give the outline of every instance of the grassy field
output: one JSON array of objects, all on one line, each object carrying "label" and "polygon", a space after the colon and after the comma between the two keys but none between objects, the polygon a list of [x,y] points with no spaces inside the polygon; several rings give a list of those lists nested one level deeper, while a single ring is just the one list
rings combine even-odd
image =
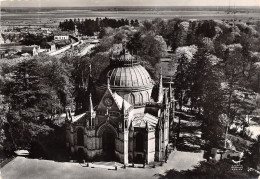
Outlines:
[{"label": "grassy field", "polygon": [[145,19],[154,19],[158,17],[165,19],[179,18],[184,19],[196,19],[200,20],[211,19],[231,19],[235,18],[239,20],[260,20],[260,9],[241,9],[235,14],[227,13],[225,7],[219,10],[206,8],[186,9],[168,9],[156,8],[148,9],[150,8],[143,9],[139,8],[135,9],[119,9],[115,8],[109,9],[80,9],[76,8],[66,9],[48,9],[32,10],[28,9],[28,10],[23,9],[17,10],[3,10],[1,13],[1,25],[45,25],[57,25],[61,21],[65,19],[83,19],[87,18],[94,19],[98,17],[102,18],[106,17],[119,19],[123,18],[144,20]]}]

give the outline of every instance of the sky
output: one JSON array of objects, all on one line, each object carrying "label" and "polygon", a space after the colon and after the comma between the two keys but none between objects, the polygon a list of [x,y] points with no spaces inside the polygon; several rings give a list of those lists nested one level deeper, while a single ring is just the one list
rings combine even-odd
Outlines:
[{"label": "sky", "polygon": [[0,6],[5,7],[70,7],[75,6],[73,7],[88,6],[230,6],[228,5],[235,6],[259,6],[260,4],[260,0],[0,0]]}]

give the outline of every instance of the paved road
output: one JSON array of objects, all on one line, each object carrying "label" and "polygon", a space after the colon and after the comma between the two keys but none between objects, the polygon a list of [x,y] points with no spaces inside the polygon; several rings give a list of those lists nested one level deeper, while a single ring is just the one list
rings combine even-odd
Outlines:
[{"label": "paved road", "polygon": [[177,170],[182,170],[191,169],[193,165],[197,165],[198,161],[202,160],[203,153],[194,153],[174,151],[170,156],[168,162],[161,167],[151,168],[130,168],[124,169],[118,168],[118,171],[99,168],[82,167],[79,163],[69,163],[67,162],[63,163],[45,160],[31,159],[20,157],[16,158],[6,165],[1,169],[1,175],[3,179],[35,179],[33,178],[42,179],[50,179],[48,178],[57,179],[61,178],[64,179],[84,179],[92,178],[99,179],[108,178],[129,179],[136,178],[134,179],[151,178],[157,178],[156,174],[164,174],[165,171],[173,168]]},{"label": "paved road", "polygon": [[92,48],[93,49],[96,45],[94,44],[89,44],[91,45],[87,45],[79,54],[79,56],[83,56],[90,52]]}]

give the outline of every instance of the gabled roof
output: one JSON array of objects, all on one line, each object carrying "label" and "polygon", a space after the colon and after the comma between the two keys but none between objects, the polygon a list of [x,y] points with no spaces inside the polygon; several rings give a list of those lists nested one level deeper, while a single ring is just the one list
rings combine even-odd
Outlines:
[{"label": "gabled roof", "polygon": [[125,110],[129,109],[132,105],[125,100],[120,96],[119,96],[115,91],[112,95],[117,105],[120,110],[122,109],[123,101],[124,100],[124,104]]},{"label": "gabled roof", "polygon": [[23,46],[21,49],[22,52],[31,52],[36,48],[33,46]]},{"label": "gabled roof", "polygon": [[[113,104],[111,107],[111,110],[118,111],[120,111],[122,107],[123,102],[123,98],[120,96],[115,92],[113,93],[109,87],[104,94],[97,108],[98,109],[105,109],[107,108],[103,103],[104,100],[103,99],[109,96],[112,97],[114,103]],[[124,104],[125,110],[128,110],[132,105],[125,100],[124,99]]]},{"label": "gabled roof", "polygon": [[147,123],[149,128],[155,128],[159,120],[158,118],[148,113],[146,113],[142,116],[139,116],[135,118],[134,119],[132,125],[135,127],[141,128],[145,128],[146,127],[146,123]]},{"label": "gabled roof", "polygon": [[79,122],[79,120],[83,118],[84,117],[86,113],[82,113],[84,114],[80,114],[72,117],[72,123]]}]

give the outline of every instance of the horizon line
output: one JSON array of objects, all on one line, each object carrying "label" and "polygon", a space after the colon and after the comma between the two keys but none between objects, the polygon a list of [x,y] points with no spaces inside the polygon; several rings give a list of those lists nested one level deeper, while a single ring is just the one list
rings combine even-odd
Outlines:
[{"label": "horizon line", "polygon": [[[127,5],[126,6],[122,5],[118,6],[119,5],[113,5],[101,6],[97,5],[93,6],[91,5],[89,6],[39,6],[41,7],[37,6],[2,6],[1,8],[33,8],[66,8],[64,7],[69,8],[69,7],[76,8],[97,7],[230,7],[227,5],[217,5],[219,6],[213,5],[198,5],[200,6],[192,5],[174,5],[170,6],[164,5],[160,6],[162,5],[129,5],[131,6]],[[234,7],[260,7],[259,5],[249,6],[243,5],[239,5]]]}]

